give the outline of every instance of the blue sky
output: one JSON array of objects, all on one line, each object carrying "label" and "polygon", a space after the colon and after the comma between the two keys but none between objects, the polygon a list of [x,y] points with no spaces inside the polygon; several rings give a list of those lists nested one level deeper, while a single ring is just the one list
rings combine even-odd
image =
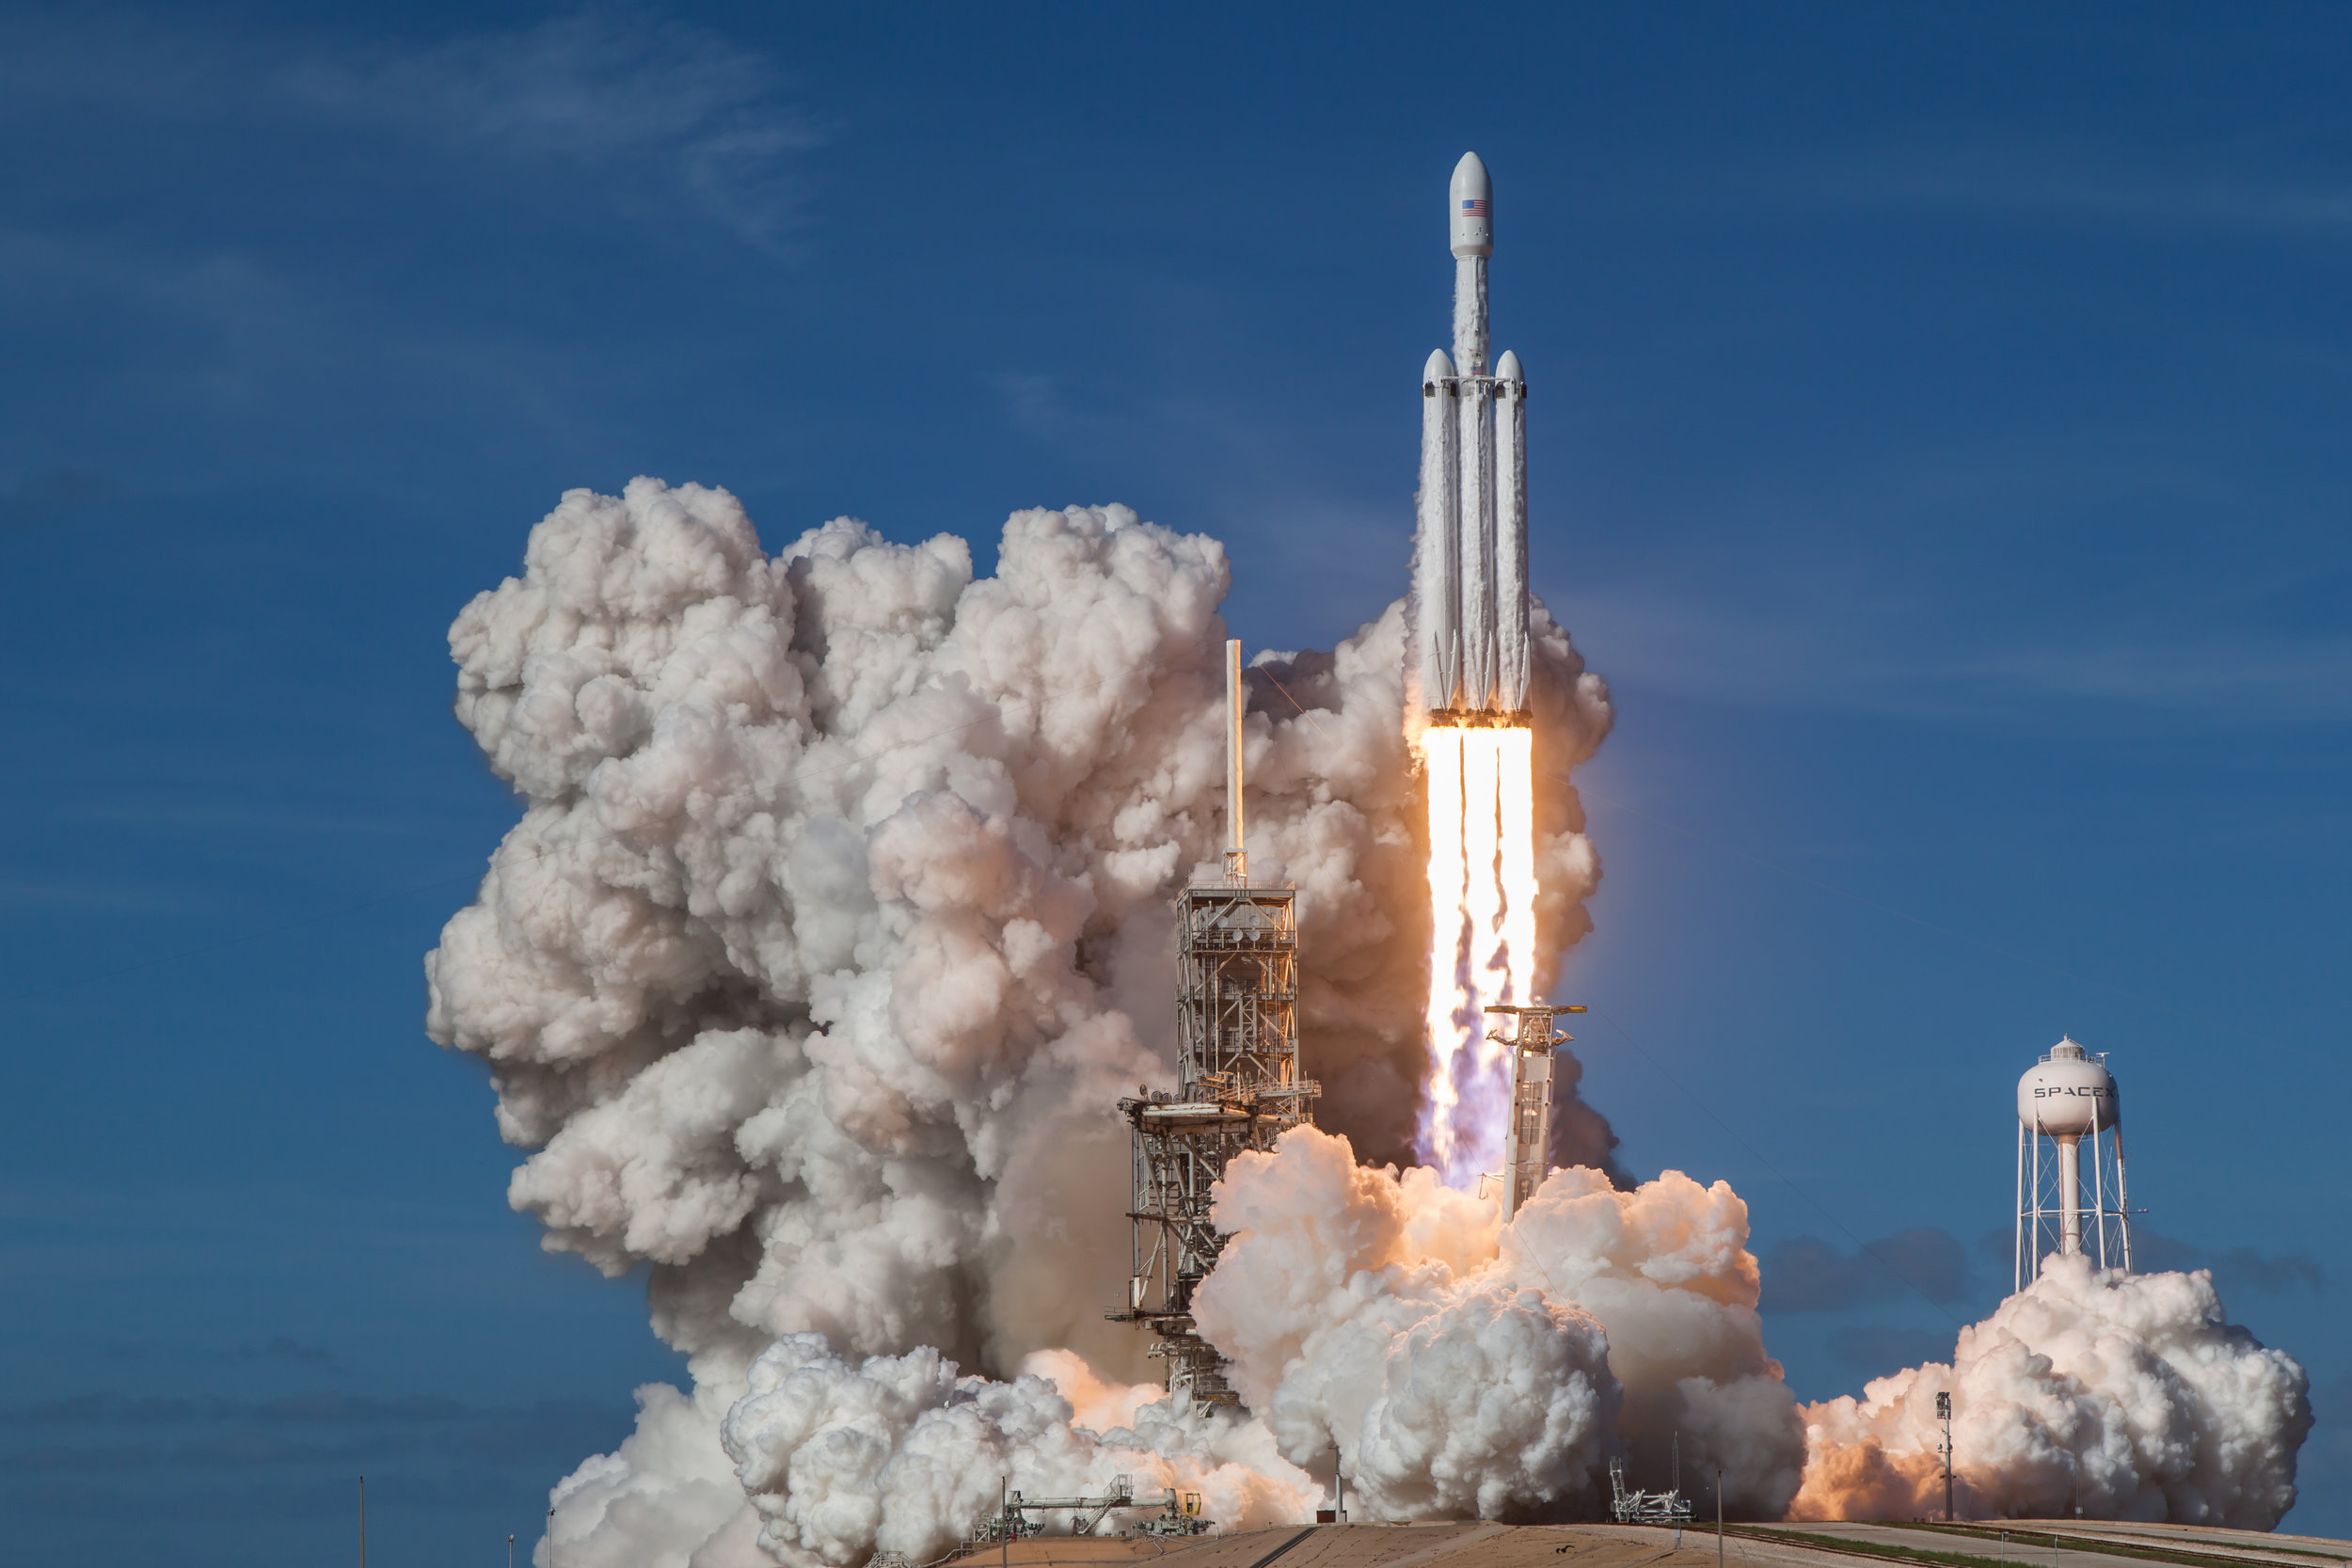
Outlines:
[{"label": "blue sky", "polygon": [[[2352,16],[2332,8],[1489,8],[1440,33],[1425,8],[743,8],[253,6],[0,13],[0,627],[9,735],[0,889],[8,1078],[0,1113],[0,1560],[292,1563],[345,1548],[359,1472],[379,1561],[485,1561],[532,1539],[549,1481],[628,1429],[629,1388],[677,1368],[646,1331],[640,1288],[546,1256],[502,1200],[507,1168],[479,1072],[424,1041],[420,958],[514,813],[449,716],[445,626],[564,489],[652,474],[727,484],[774,542],[844,511],[904,538],[952,529],[983,548],[1014,507],[1115,499],[1232,546],[1234,625],[1256,646],[1329,645],[1402,590],[1422,360],[1447,334],[1442,181],[1469,146],[1497,177],[1496,335],[1531,376],[1536,583],[1617,693],[1620,726],[1582,779],[1608,876],[1569,983],[1589,1003],[1586,1092],[1618,1125],[1629,1166],[1726,1177],[1751,1200],[1768,1269],[1768,1338],[1807,1398],[1857,1388],[1992,1304],[2010,1196],[2010,1084],[2062,1030],[2111,1054],[2126,1093],[2136,1196],[2177,1259],[2213,1263],[2235,1316],[2312,1367],[2321,1414],[2290,1528],[2352,1534],[2352,1363],[2334,1330],[2352,1267],[2336,1146],[2352,915]],[[1893,1293],[1856,1248],[1894,1236],[1921,1291]]]}]

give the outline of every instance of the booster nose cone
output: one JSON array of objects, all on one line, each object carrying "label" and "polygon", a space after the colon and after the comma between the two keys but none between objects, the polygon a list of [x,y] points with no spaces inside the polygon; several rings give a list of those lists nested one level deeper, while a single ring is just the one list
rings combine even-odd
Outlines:
[{"label": "booster nose cone", "polygon": [[1454,378],[1454,371],[1451,360],[1442,350],[1433,351],[1424,368],[1424,389],[1434,394],[1436,383]]},{"label": "booster nose cone", "polygon": [[1475,152],[1466,152],[1455,167],[1450,183],[1451,234],[1452,252],[1457,257],[1492,255],[1491,182],[1486,166]]},{"label": "booster nose cone", "polygon": [[1514,351],[1505,350],[1498,362],[1495,374],[1498,381],[1519,382],[1523,381],[1520,364]]}]

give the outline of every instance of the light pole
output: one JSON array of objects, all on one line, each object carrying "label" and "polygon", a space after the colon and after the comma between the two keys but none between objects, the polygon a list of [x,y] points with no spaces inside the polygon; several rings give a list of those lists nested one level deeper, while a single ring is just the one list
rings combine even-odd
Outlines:
[{"label": "light pole", "polygon": [[1716,1495],[1718,1536],[1718,1568],[1724,1568],[1724,1514],[1722,1487],[1723,1468],[1719,1463],[1716,1468]]},{"label": "light pole", "polygon": [[513,1559],[515,1536],[511,1533],[506,1537],[507,1552],[507,1568],[513,1568]]}]

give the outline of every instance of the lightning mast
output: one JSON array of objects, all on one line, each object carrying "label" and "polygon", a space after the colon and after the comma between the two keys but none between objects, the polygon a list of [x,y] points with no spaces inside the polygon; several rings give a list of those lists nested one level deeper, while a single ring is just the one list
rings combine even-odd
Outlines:
[{"label": "lightning mast", "polygon": [[1226,647],[1229,708],[1228,815],[1230,832],[1220,881],[1189,886],[1179,895],[1178,1084],[1174,1091],[1146,1091],[1119,1103],[1132,1129],[1133,1192],[1130,1299],[1126,1309],[1106,1315],[1149,1329],[1157,1338],[1147,1354],[1167,1361],[1168,1390],[1200,1409],[1239,1402],[1224,1377],[1222,1358],[1198,1334],[1190,1310],[1193,1291],[1214,1265],[1222,1242],[1210,1221],[1211,1189],[1238,1152],[1268,1149],[1283,1131],[1311,1121],[1319,1085],[1299,1073],[1296,1008],[1298,985],[1294,888],[1250,885],[1244,832],[1241,644],[1233,640]]}]

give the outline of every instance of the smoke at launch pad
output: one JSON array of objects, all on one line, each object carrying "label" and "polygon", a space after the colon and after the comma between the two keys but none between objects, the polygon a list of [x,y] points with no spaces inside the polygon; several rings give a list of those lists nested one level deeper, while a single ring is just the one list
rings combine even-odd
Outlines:
[{"label": "smoke at launch pad", "polygon": [[[1428,422],[1417,589],[1327,654],[1263,657],[1245,733],[1253,874],[1295,887],[1301,1050],[1324,1091],[1318,1120],[1229,1165],[1213,1213],[1225,1244],[1193,1306],[1243,1408],[1163,1399],[1136,1332],[1105,1317],[1127,1285],[1129,1152],[1120,1097],[1171,1086],[1172,895],[1223,871],[1225,551],[1112,506],[1014,514],[988,578],[954,535],[901,545],[841,517],[769,554],[725,491],[637,479],[617,498],[573,490],[531,533],[523,574],[475,598],[452,628],[459,716],[525,810],[427,963],[432,1037],[488,1065],[503,1137],[528,1149],[509,1198],[547,1226],[545,1243],[616,1275],[644,1265],[655,1332],[689,1356],[692,1389],[644,1388],[636,1433],[558,1485],[541,1565],[864,1565],[878,1550],[930,1561],[994,1510],[1003,1476],[1057,1496],[1186,1490],[1229,1528],[1311,1517],[1340,1473],[1360,1515],[1395,1519],[1596,1517],[1613,1456],[1658,1466],[1669,1440],[1747,1517],[1925,1512],[1938,1391],[1952,1394],[1979,1508],[2272,1526],[2293,1502],[2295,1456],[2310,1420],[2301,1369],[2228,1323],[2204,1275],[2105,1275],[2068,1259],[1958,1338],[1952,1359],[1873,1383],[1863,1398],[1800,1408],[1764,1347],[1746,1205],[1721,1180],[1612,1181],[1608,1123],[1565,1086],[1548,1181],[1513,1215],[1474,1190],[1496,1158],[1496,1063],[1478,1049],[1480,1006],[1548,995],[1600,875],[1568,777],[1611,727],[1608,689],[1525,590],[1523,468],[1480,439],[1522,395],[1516,361],[1485,379],[1485,261],[1473,224],[1475,340]],[[1443,662],[1441,604],[1509,539],[1518,518],[1518,596]],[[1438,592],[1428,573],[1438,526],[1463,572]],[[1475,464],[1438,522],[1431,479]]]}]

